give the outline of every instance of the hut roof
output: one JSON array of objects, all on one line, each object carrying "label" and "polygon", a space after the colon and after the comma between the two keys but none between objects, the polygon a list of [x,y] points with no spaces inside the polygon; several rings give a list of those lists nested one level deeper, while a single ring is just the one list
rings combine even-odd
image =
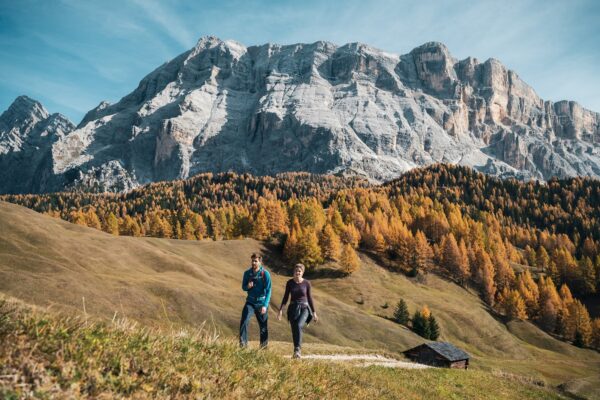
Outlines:
[{"label": "hut roof", "polygon": [[469,359],[470,355],[464,351],[447,342],[432,342],[428,343],[425,343],[412,349],[405,351],[407,352],[413,350],[422,346],[426,346],[430,348],[451,362]]}]

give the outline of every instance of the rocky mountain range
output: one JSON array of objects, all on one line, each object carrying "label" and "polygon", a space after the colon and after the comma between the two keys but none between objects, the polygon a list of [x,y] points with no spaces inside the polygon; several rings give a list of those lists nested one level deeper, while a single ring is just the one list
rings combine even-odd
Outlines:
[{"label": "rocky mountain range", "polygon": [[540,180],[578,175],[600,177],[600,115],[570,101],[544,101],[518,75],[493,58],[482,62],[471,57],[456,61],[442,43],[426,43],[403,55],[395,55],[358,43],[337,46],[327,42],[287,45],[268,44],[248,47],[236,42],[204,36],[195,47],[146,75],[135,90],[115,104],[104,102],[86,114],[77,127],[60,114],[49,115],[41,104],[22,95],[0,117],[0,193],[30,193],[74,189],[102,191],[123,191],[153,181],[183,178],[202,172],[238,171],[259,175],[290,171],[363,175],[377,181],[389,180],[412,168],[438,162],[467,165],[490,174]]}]

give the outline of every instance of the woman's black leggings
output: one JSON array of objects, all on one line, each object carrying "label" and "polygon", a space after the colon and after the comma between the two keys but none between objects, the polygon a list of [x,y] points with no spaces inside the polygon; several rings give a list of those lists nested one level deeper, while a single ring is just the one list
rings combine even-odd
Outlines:
[{"label": "woman's black leggings", "polygon": [[294,351],[298,351],[301,349],[302,341],[302,331],[307,319],[309,315],[309,311],[308,308],[303,308],[298,318],[293,321],[290,321],[293,339],[294,345]]}]

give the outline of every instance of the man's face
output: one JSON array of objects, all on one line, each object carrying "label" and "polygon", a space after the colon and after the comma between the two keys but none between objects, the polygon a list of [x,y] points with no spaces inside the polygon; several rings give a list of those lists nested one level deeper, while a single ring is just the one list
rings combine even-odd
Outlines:
[{"label": "man's face", "polygon": [[260,265],[260,259],[258,258],[252,258],[251,260],[251,264],[253,269],[258,269]]}]

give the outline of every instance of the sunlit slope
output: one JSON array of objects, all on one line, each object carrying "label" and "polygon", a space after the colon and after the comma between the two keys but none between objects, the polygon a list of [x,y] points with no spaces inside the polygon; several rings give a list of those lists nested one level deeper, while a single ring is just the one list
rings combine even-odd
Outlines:
[{"label": "sunlit slope", "polygon": [[[241,277],[252,252],[270,253],[261,243],[253,240],[227,241],[186,241],[149,238],[117,237],[35,213],[27,209],[7,203],[0,203],[0,227],[3,233],[0,239],[0,291],[31,303],[43,305],[54,304],[72,309],[79,313],[86,313],[111,318],[116,314],[136,319],[142,322],[200,324],[206,321],[231,334],[237,331],[240,313],[244,300],[244,293],[241,289]],[[336,344],[366,345],[401,350],[420,342],[419,336],[387,320],[361,311],[357,307],[319,289],[320,283],[315,281],[315,293],[322,319],[320,324],[309,329],[315,340],[326,340]],[[289,328],[285,322],[276,323],[274,309],[271,309],[271,339],[289,339]],[[289,277],[273,273],[273,289],[272,304],[278,304],[281,300],[285,283]],[[361,333],[364,343],[357,343],[356,331]],[[268,257],[277,263],[275,256]]]},{"label": "sunlit slope", "polygon": [[30,398],[33,392],[35,398],[177,398],[247,398],[274,399],[291,398],[314,399],[447,399],[565,399],[558,389],[535,385],[526,379],[478,370],[426,369],[408,369],[353,365],[347,362],[322,362],[305,359],[298,361],[283,357],[275,351],[261,351],[256,348],[240,349],[234,340],[217,337],[208,329],[168,329],[154,330],[133,326],[125,320],[116,320],[105,324],[71,317],[60,317],[0,295],[0,399]]},{"label": "sunlit slope", "polygon": [[[213,324],[226,335],[235,335],[244,298],[240,285],[241,276],[253,251],[263,252],[273,267],[273,306],[280,302],[285,282],[289,277],[275,273],[282,261],[261,243],[253,240],[225,241],[188,241],[147,238],[117,237],[39,214],[19,206],[0,202],[0,291],[34,304],[45,305],[52,304],[78,313],[91,315],[109,318],[124,316],[150,324]],[[419,281],[386,270],[365,255],[361,255],[362,268],[350,277],[313,279],[314,295],[321,321],[308,327],[306,342],[385,350],[396,353],[424,341],[407,329],[388,320],[399,297],[405,298],[411,312],[425,304],[432,310],[442,328],[441,340],[449,340],[475,356],[470,366],[480,369],[500,369],[534,377],[552,384],[585,379],[587,392],[600,375],[600,357],[597,352],[582,350],[556,340],[527,322],[504,323],[489,313],[485,304],[473,293],[431,274]],[[272,306],[270,332],[272,340],[290,340],[289,325],[275,320],[275,310]],[[253,322],[250,338],[257,339],[257,329]]]}]

